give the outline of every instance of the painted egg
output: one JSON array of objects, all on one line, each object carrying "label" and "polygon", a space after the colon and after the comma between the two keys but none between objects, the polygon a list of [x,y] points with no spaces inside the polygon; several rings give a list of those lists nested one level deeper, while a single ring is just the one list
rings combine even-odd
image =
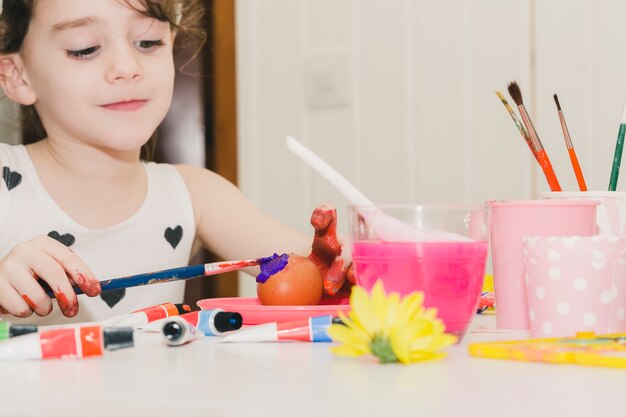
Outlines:
[{"label": "painted egg", "polygon": [[273,275],[264,283],[257,283],[257,295],[262,305],[318,305],[322,296],[322,277],[318,269],[314,263],[307,258],[299,255],[290,254],[287,265],[279,272]]}]

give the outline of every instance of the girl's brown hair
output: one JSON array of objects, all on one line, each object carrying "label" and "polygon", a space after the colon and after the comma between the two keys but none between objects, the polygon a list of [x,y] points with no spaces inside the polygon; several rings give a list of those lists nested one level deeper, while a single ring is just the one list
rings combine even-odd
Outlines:
[{"label": "girl's brown hair", "polygon": [[[167,22],[177,31],[176,48],[187,56],[191,56],[190,61],[197,55],[206,39],[206,33],[204,29],[204,11],[203,0],[137,0],[131,5],[131,0],[117,0],[143,15],[160,21]],[[19,52],[24,41],[37,0],[0,0],[3,4],[2,13],[0,17],[0,55],[4,55]],[[47,136],[45,129],[35,108],[31,106],[21,106],[22,140],[24,144],[34,143],[43,139]],[[143,159],[149,160],[153,159],[156,143],[156,131],[150,139],[142,148],[141,155]]]}]

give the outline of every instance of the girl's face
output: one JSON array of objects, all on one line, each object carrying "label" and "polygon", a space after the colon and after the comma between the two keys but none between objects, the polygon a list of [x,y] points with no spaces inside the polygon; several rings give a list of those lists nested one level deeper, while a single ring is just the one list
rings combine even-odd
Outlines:
[{"label": "girl's face", "polygon": [[36,4],[31,23],[20,54],[24,69],[24,78],[32,90],[36,108],[51,140],[59,140],[86,144],[108,151],[137,151],[147,141],[166,114],[171,102],[174,80],[174,68],[172,52],[173,34],[168,23],[142,16],[119,0],[38,0]]}]

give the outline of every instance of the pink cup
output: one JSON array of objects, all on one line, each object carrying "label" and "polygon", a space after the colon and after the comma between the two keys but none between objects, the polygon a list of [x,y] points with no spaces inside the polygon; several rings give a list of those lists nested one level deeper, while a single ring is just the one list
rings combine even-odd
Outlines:
[{"label": "pink cup", "polygon": [[576,191],[562,192],[547,192],[541,193],[541,198],[552,199],[591,199],[599,201],[599,205],[597,208],[597,216],[596,220],[597,226],[597,234],[601,236],[621,236],[626,235],[626,192],[608,191]]},{"label": "pink cup", "polygon": [[592,331],[598,334],[626,332],[626,237],[572,237],[528,237],[524,239],[524,278],[527,288],[528,315],[530,322],[530,329],[533,337],[568,337],[582,331]]},{"label": "pink cup", "polygon": [[496,300],[496,324],[498,328],[529,329],[523,273],[522,237],[527,236],[590,236],[594,234],[596,222],[596,207],[599,201],[581,200],[539,200],[497,201],[487,202],[490,209],[490,228],[494,284]]}]

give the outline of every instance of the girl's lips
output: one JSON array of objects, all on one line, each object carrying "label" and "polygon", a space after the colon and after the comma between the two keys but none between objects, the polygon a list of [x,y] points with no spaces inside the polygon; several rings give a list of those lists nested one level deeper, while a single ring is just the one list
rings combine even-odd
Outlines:
[{"label": "girl's lips", "polygon": [[104,108],[109,110],[120,111],[132,111],[137,110],[143,107],[147,102],[147,100],[128,100],[130,101],[125,101],[107,104],[102,106]]}]

